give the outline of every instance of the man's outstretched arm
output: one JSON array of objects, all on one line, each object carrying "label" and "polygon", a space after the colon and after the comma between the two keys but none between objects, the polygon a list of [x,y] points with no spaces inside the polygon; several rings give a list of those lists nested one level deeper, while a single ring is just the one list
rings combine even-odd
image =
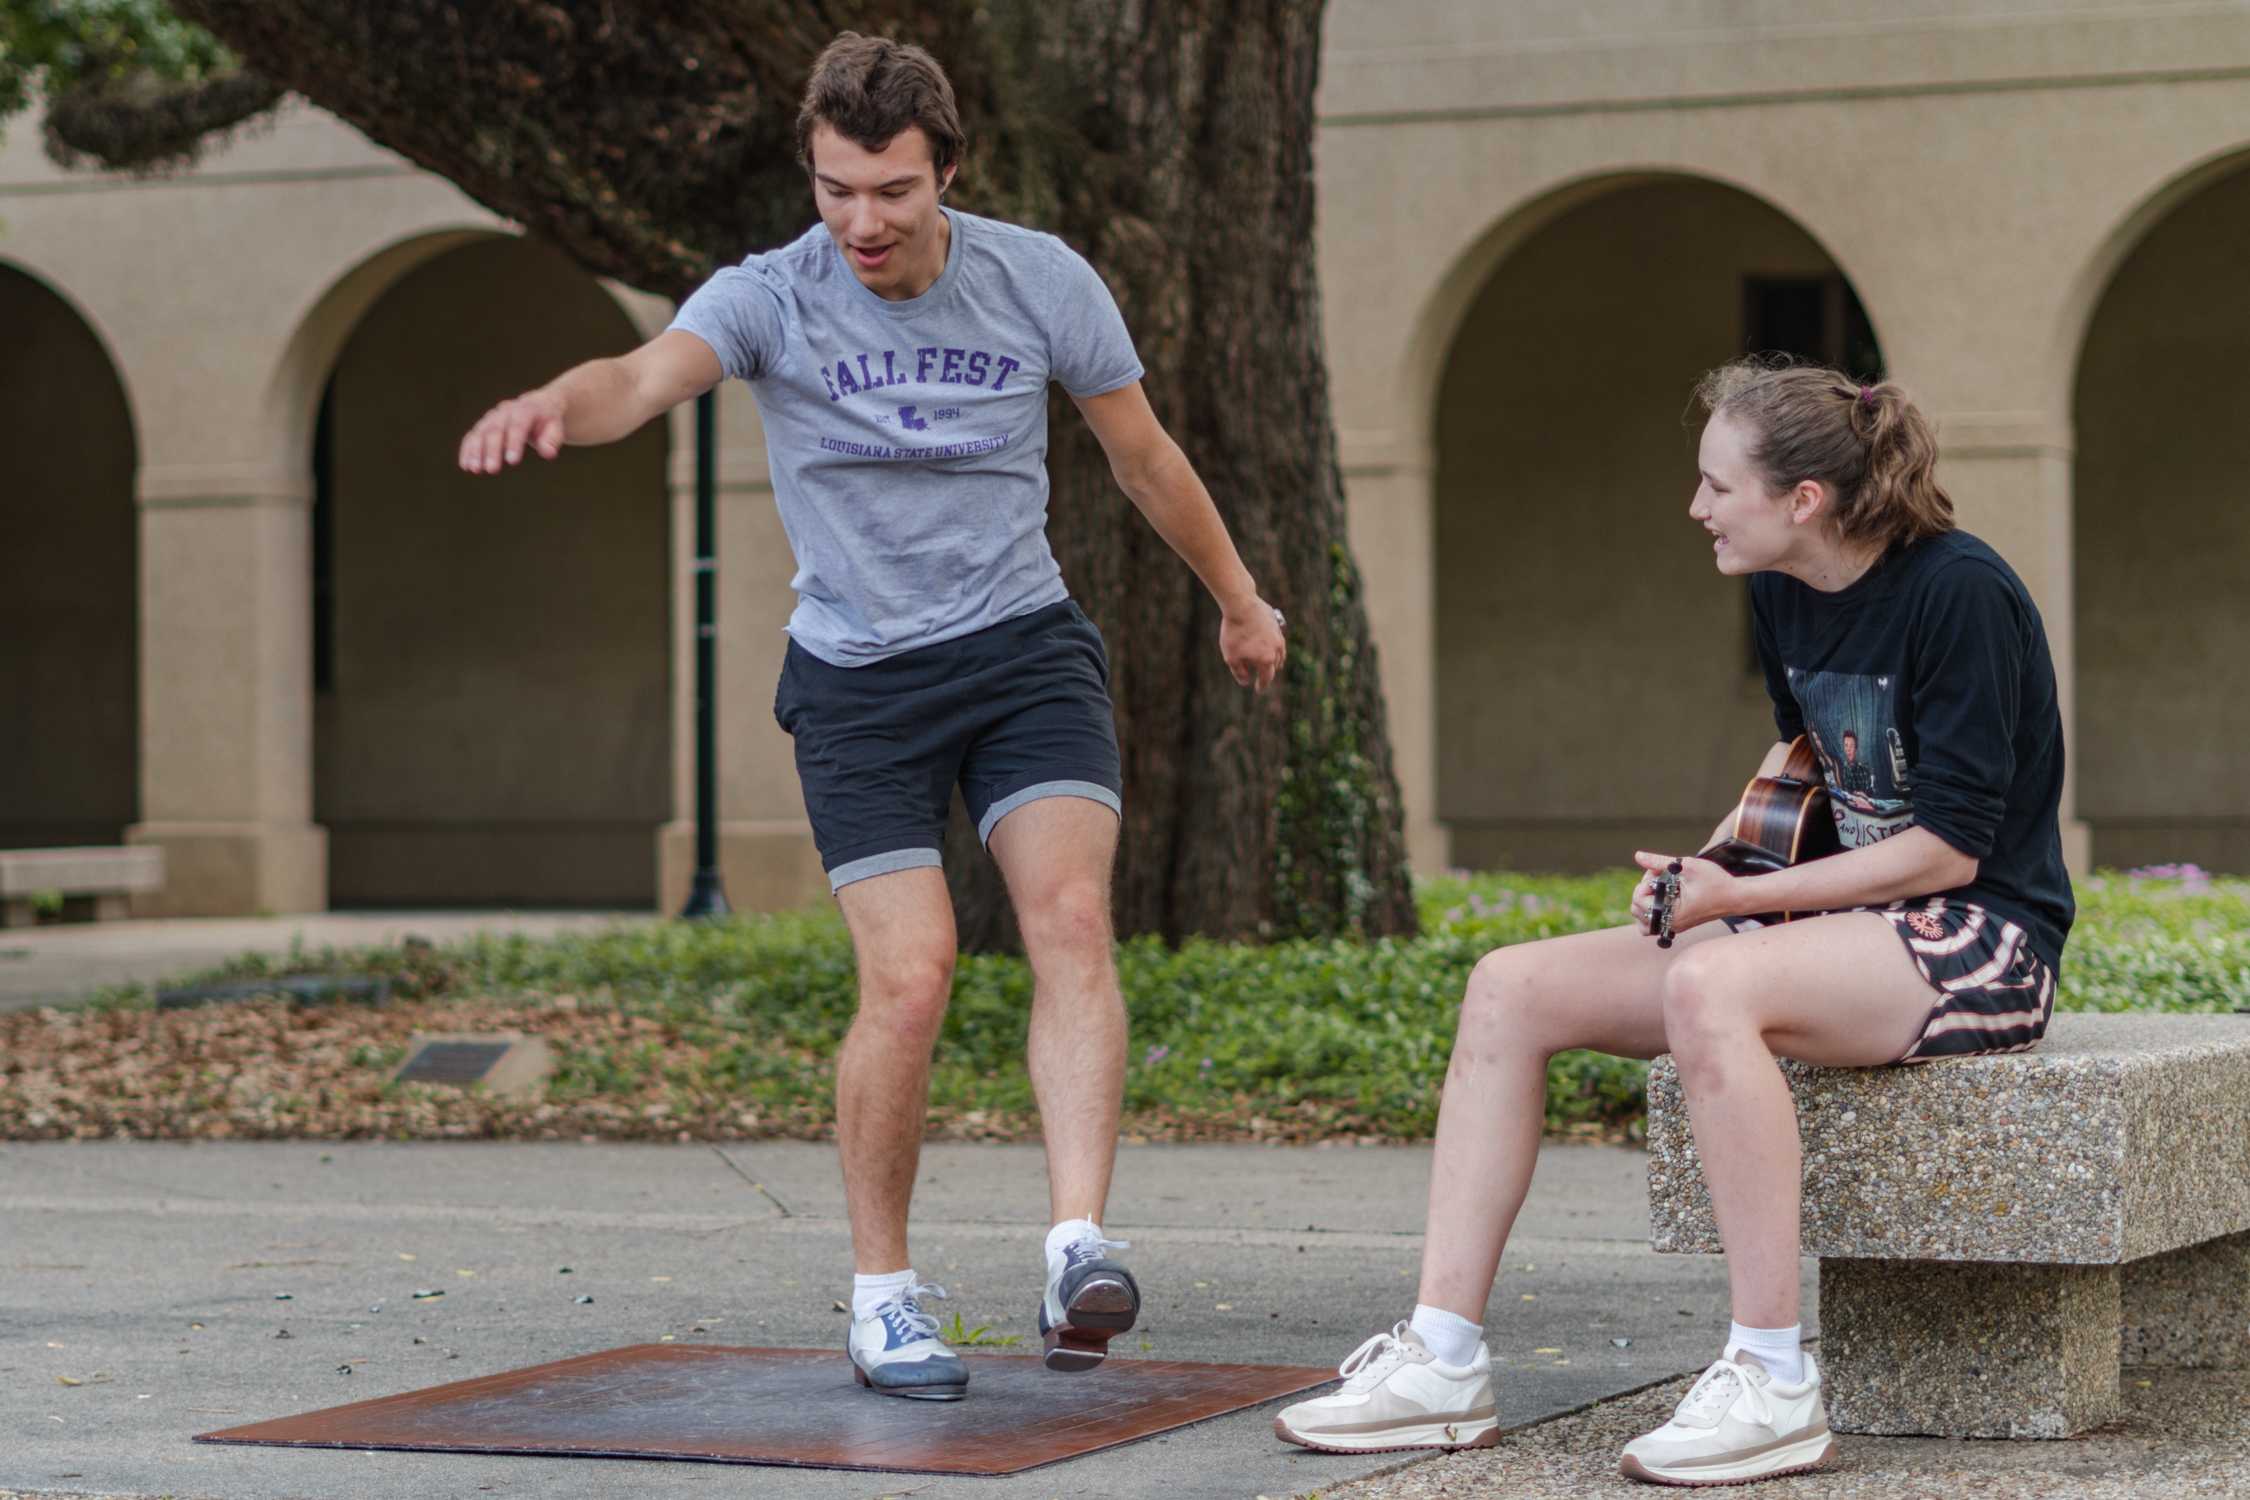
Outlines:
[{"label": "man's outstretched arm", "polygon": [[1281,615],[1260,597],[1209,494],[1182,451],[1158,421],[1138,381],[1103,395],[1073,399],[1103,446],[1118,484],[1171,548],[1189,565],[1222,609],[1221,651],[1238,683],[1262,689],[1272,681],[1286,658]]},{"label": "man's outstretched arm", "polygon": [[626,436],[665,411],[716,386],[724,376],[719,359],[703,339],[681,330],[668,330],[629,354],[581,363],[545,385],[496,405],[475,424],[460,443],[459,464],[466,472],[490,474],[520,462],[527,448],[552,460],[565,444],[587,445],[611,442]]}]

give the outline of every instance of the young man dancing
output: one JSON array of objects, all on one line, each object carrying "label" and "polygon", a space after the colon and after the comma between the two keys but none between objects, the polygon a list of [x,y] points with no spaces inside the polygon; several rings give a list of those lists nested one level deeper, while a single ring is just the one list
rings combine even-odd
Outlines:
[{"label": "young man dancing", "polygon": [[846,32],[816,60],[798,120],[799,150],[822,222],[789,245],[721,271],[683,305],[670,328],[631,354],[585,364],[488,412],[462,440],[461,467],[482,474],[573,444],[611,442],[730,376],[749,381],[762,413],[777,505],[799,569],[775,714],[792,737],[813,835],[855,944],[861,1004],[837,1063],[838,1134],[856,1265],[849,1352],[860,1383],[884,1394],[948,1401],[965,1395],[968,1373],[921,1302],[944,1294],[914,1273],[905,1230],[926,1112],[930,1060],[948,998],[957,942],[939,851],[955,784],[1004,875],[1035,978],[1027,1057],[1046,1142],[1052,1214],[1039,1319],[1049,1369],[1089,1370],[1137,1317],[1140,1292],[1101,1227],[1116,1152],[1127,1026],[1112,955],[1109,878],[1118,839],[1121,775],[1101,635],[1070,599],[1046,541],[1046,385],[1059,382],[1097,435],[1121,487],[1221,605],[1220,649],[1237,682],[1263,690],[1285,660],[1282,614],[1262,601],[1200,479],[1150,410],[1131,338],[1101,277],[1058,238],[944,207],[965,143],[949,80],[926,51]]}]

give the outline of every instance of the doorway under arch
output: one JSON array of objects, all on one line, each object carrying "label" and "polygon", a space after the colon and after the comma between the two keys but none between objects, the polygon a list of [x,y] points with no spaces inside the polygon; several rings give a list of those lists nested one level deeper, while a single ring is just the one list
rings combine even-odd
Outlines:
[{"label": "doorway under arch", "polygon": [[444,251],[418,265],[376,299],[346,341],[325,392],[314,442],[315,819],[329,830],[331,900],[336,906],[475,905],[647,907],[654,902],[656,830],[671,817],[670,557],[666,427],[659,421],[617,444],[568,449],[553,463],[532,456],[502,476],[469,476],[457,467],[458,440],[483,410],[586,359],[624,352],[640,340],[625,314],[601,286],[555,251],[527,240],[492,237]]},{"label": "doorway under arch", "polygon": [[1579,201],[1533,231],[1496,266],[1459,323],[1438,384],[1434,419],[1438,801],[1456,865],[1569,871],[1624,865],[1635,847],[1699,847],[1773,740],[1772,716],[1752,651],[1746,586],[1715,574],[1705,537],[1688,517],[1700,425],[1687,410],[1697,376],[1741,353],[1771,349],[1875,375],[1882,360],[1868,316],[1832,256],[1788,216],[1743,190],[1696,178],[1638,178]]},{"label": "doorway under arch", "polygon": [[124,386],[99,336],[64,298],[31,274],[0,265],[0,491],[0,693],[0,848],[119,845],[138,808],[138,520],[135,501],[136,441]]},{"label": "doorway under arch", "polygon": [[2243,247],[2250,242],[2250,157],[2238,169],[2197,190],[2155,223],[2122,262],[2097,303],[2081,350],[2074,396],[2074,529],[2077,692],[2073,746],[2079,815],[2089,824],[2095,863],[2122,867],[2193,861],[2215,871],[2250,872],[2250,786],[2241,771],[2250,735],[2250,591],[2250,298],[2243,290]]}]

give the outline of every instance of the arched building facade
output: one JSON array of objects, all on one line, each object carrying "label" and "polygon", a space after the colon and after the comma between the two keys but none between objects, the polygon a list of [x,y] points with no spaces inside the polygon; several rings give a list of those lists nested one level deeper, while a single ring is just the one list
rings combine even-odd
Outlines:
[{"label": "arched building facade", "polygon": [[[2012,559],[2043,608],[2072,722],[2068,845],[2078,865],[2183,859],[2250,870],[2250,795],[2233,772],[2250,725],[2245,430],[2250,310],[2238,270],[2250,233],[2250,15],[2226,6],[2125,13],[2087,0],[1957,0],[1891,17],[1767,0],[1485,5],[1468,0],[1333,0],[1317,143],[1327,344],[1352,527],[1380,651],[1415,864],[1585,868],[1709,829],[1771,729],[1747,656],[1740,588],[1716,577],[1684,511],[1694,480],[1687,394],[1697,372],[1751,346],[1881,365],[1936,416],[1962,521]],[[451,471],[453,441],[489,400],[662,327],[666,304],[590,278],[320,112],[297,106],[182,177],[152,181],[58,173],[20,120],[0,148],[0,622],[22,649],[0,663],[0,845],[127,840],[163,845],[172,876],[150,913],[290,911],[340,904],[678,905],[690,875],[690,414],[608,449],[484,482]],[[789,906],[824,890],[771,698],[790,578],[752,403],[736,388],[721,399],[722,863],[737,906]]]},{"label": "arched building facade", "polygon": [[[1816,251],[1861,306],[1884,365],[1936,416],[1960,519],[2010,557],[2042,606],[2062,681],[2074,769],[2064,832],[2074,865],[2194,858],[2221,869],[2250,869],[2250,807],[2231,776],[2244,627],[2242,487],[2213,404],[2243,379],[2242,189],[2231,188],[2250,137],[2250,15],[2206,8],[2127,14],[2086,4],[1951,3],[1896,17],[1781,4],[1506,6],[1420,0],[1332,10],[1321,107],[1322,251],[1330,353],[1355,547],[1369,576],[1417,864],[1617,865],[1651,831],[1696,837],[1722,812],[1769,725],[1728,618],[1727,584],[1653,551],[1667,529],[1681,554],[1702,552],[1686,520],[1693,456],[1677,435],[1698,346],[1719,359],[1726,287],[1692,277],[1727,264],[1716,243],[1734,223],[1737,335],[1752,344],[1759,283],[1820,275]],[[1630,646],[1635,632],[1725,660],[1667,671]],[[1496,596],[1477,562],[1499,555],[1517,596]],[[1667,441],[1679,456],[1669,486],[1657,485],[1653,455]],[[1479,460],[1538,454],[1533,475]],[[1643,379],[1673,389],[1668,412],[1641,394]],[[1637,412],[1630,439],[1609,429],[1609,411]],[[1647,292],[1662,285],[1669,311],[1653,322]],[[2139,378],[2158,359],[2171,362],[2168,384]],[[2142,486],[2162,473],[2166,510]],[[1485,390],[1511,394],[1464,416]],[[1456,606],[1483,583],[1481,610]]]}]

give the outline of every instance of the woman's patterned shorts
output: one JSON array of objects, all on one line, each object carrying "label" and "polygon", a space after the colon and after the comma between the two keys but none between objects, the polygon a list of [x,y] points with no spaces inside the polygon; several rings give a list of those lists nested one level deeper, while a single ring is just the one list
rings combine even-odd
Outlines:
[{"label": "woman's patterned shorts", "polygon": [[[1973,903],[1930,897],[1878,907],[1857,907],[1890,920],[1924,979],[1940,994],[1918,1039],[1897,1061],[1906,1062],[2030,1049],[2041,1038],[2052,1013],[2056,975],[2032,950],[2026,930]],[[1754,918],[1729,918],[1725,924],[1736,932],[1764,926]]]}]

